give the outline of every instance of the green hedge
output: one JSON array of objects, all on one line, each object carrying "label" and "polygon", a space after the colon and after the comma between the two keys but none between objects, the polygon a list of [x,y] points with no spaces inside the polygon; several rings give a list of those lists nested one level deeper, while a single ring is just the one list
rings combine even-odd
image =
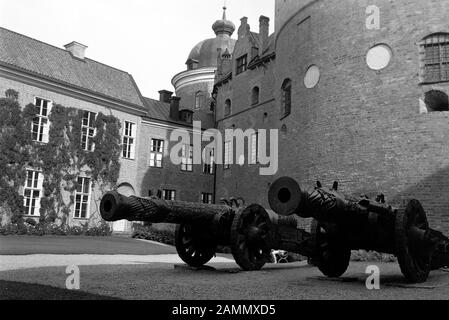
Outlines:
[{"label": "green hedge", "polygon": [[8,224],[4,226],[0,227],[0,235],[6,236],[11,235],[27,235],[42,236],[47,235],[70,236],[109,236],[113,233],[108,223],[102,222],[99,226],[89,227],[87,223],[81,226],[61,226],[54,223],[49,223],[43,222],[37,223],[31,219],[27,219],[26,222]]}]

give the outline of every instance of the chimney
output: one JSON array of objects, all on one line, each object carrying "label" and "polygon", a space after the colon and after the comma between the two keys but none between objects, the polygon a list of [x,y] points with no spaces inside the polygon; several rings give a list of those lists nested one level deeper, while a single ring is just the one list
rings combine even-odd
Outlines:
[{"label": "chimney", "polygon": [[74,41],[64,46],[66,50],[70,52],[71,53],[73,57],[83,60],[85,59],[85,52],[88,47],[80,43]]},{"label": "chimney", "polygon": [[170,103],[173,93],[173,92],[166,90],[163,90],[159,91],[160,96],[159,99],[160,102],[169,103]]},{"label": "chimney", "polygon": [[248,23],[248,18],[246,17],[242,17],[241,20],[241,24],[238,30],[238,37],[239,39],[244,37],[250,30],[250,27]]},{"label": "chimney", "polygon": [[259,56],[260,58],[263,54],[264,50],[266,50],[268,45],[269,27],[269,23],[270,19],[268,17],[264,16],[260,16],[259,23],[259,37],[260,41],[259,46]]},{"label": "chimney", "polygon": [[181,98],[177,97],[171,97],[170,102],[170,118],[173,120],[178,121],[179,119],[179,114],[180,102]]}]

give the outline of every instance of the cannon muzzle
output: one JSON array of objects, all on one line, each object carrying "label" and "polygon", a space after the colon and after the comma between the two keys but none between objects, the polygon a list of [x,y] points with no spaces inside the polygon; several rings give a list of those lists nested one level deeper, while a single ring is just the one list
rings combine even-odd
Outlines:
[{"label": "cannon muzzle", "polygon": [[287,177],[282,177],[275,181],[271,186],[269,190],[268,197],[269,204],[272,210],[280,215],[285,216],[289,216],[298,213],[304,199],[304,195],[298,183],[293,178]]}]

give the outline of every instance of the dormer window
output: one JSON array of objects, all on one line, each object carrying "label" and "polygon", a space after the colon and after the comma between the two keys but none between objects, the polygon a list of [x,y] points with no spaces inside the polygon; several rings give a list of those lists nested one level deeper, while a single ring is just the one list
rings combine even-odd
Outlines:
[{"label": "dormer window", "polygon": [[182,110],[180,113],[180,117],[181,121],[185,122],[190,124],[193,123],[193,112],[189,110]]},{"label": "dormer window", "polygon": [[246,71],[247,69],[247,53],[236,60],[237,64],[236,75],[240,74]]}]

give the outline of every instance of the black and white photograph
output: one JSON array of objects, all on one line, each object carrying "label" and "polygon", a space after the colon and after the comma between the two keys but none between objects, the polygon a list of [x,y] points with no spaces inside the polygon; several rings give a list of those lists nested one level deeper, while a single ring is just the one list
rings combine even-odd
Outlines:
[{"label": "black and white photograph", "polygon": [[126,300],[148,301],[170,319],[247,319],[270,319],[283,313],[281,302],[345,300],[349,301],[448,300],[449,292],[449,0],[76,0],[0,0],[0,300]]}]

